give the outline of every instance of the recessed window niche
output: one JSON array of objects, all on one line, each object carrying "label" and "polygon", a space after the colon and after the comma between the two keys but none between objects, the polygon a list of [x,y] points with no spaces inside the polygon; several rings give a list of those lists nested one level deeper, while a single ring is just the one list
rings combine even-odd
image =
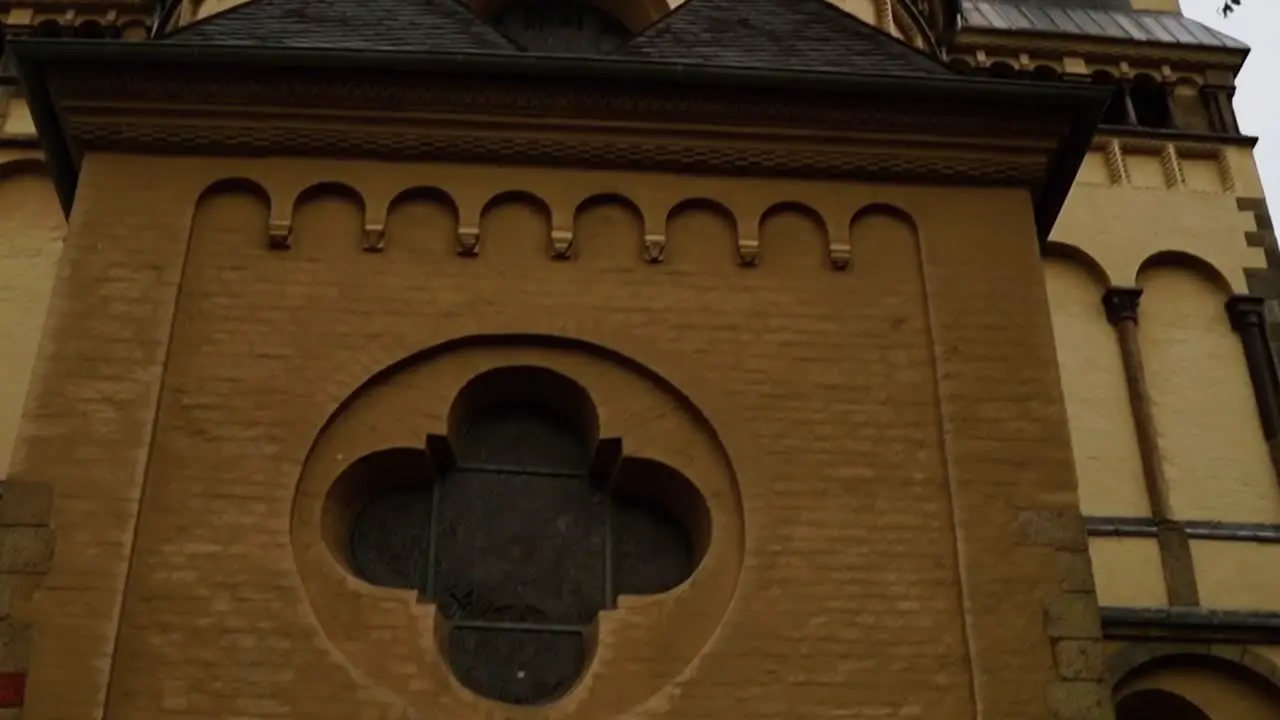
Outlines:
[{"label": "recessed window niche", "polygon": [[619,595],[662,595],[688,582],[704,558],[711,539],[711,514],[703,495],[685,475],[658,460],[626,456],[624,438],[600,438],[596,406],[583,387],[563,374],[537,366],[510,366],[483,372],[466,383],[450,405],[446,433],[427,436],[424,448],[393,448],[366,455],[348,465],[329,490],[323,514],[326,540],[355,576],[374,586],[415,590],[422,602],[433,603],[442,622],[437,625],[438,652],[461,685],[481,697],[513,706],[550,703],[570,692],[592,663],[599,614],[617,608]]}]

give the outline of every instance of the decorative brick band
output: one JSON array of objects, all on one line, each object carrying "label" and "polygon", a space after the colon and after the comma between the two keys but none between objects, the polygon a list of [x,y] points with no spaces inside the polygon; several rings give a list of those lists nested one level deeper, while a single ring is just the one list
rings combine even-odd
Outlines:
[{"label": "decorative brick band", "polygon": [[20,708],[24,700],[32,634],[29,607],[37,584],[50,567],[54,549],[54,531],[50,526],[53,492],[49,484],[0,480],[0,709]]}]

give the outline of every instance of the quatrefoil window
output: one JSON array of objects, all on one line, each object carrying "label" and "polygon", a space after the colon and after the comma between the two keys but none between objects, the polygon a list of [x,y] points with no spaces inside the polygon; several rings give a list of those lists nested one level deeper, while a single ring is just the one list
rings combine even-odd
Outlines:
[{"label": "quatrefoil window", "polygon": [[589,664],[596,615],[616,608],[618,595],[653,595],[670,591],[691,576],[707,546],[710,518],[704,498],[683,475],[661,462],[625,456],[621,438],[599,439],[594,405],[583,389],[567,377],[543,368],[513,367],[486,372],[465,385],[451,409],[448,435],[428,435],[425,449],[398,448],[377,452],[355,462],[343,474],[364,488],[348,534],[351,570],[371,584],[417,590],[423,601],[434,602],[446,625],[441,652],[461,684],[485,698],[512,704],[537,704],[555,700],[570,690]]}]

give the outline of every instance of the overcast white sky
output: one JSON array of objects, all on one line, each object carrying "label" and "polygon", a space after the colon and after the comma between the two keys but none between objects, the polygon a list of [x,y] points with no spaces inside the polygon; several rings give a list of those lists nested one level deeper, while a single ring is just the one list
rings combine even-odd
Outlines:
[{"label": "overcast white sky", "polygon": [[1275,39],[1280,30],[1280,0],[1244,0],[1242,6],[1226,18],[1220,16],[1221,0],[1180,0],[1183,14],[1247,43],[1252,49],[1238,82],[1235,107],[1242,131],[1260,138],[1256,151],[1256,158],[1272,209],[1280,210],[1280,83],[1274,79],[1280,74],[1280,44]]}]

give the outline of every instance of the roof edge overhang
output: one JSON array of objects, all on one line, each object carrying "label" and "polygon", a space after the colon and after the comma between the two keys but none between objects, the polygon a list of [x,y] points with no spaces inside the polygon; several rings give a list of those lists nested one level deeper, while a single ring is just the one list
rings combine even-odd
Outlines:
[{"label": "roof edge overhang", "polygon": [[1238,71],[1244,66],[1251,52],[1251,48],[1236,48],[1146,41],[1095,35],[1085,35],[1039,30],[1006,30],[981,27],[961,26],[952,37],[948,47],[954,50],[978,49],[1017,52],[1039,51],[1057,54],[1067,53],[1086,57],[1151,60],[1166,64],[1197,66],[1226,67]]},{"label": "roof edge overhang", "polygon": [[[228,78],[251,78],[245,67],[304,72],[316,78],[316,71],[364,72],[375,78],[392,71],[419,77],[465,79],[473,77],[539,82],[586,83],[624,93],[629,87],[671,87],[689,90],[787,93],[800,103],[812,97],[840,98],[855,97],[860,101],[949,103],[958,113],[981,112],[989,116],[1017,117],[1009,111],[1021,111],[1040,119],[1042,140],[1052,144],[1038,179],[1024,183],[1033,191],[1038,232],[1043,242],[1057,218],[1109,100],[1108,90],[1083,84],[1051,86],[940,74],[937,78],[909,76],[863,75],[662,63],[611,58],[498,53],[444,53],[322,50],[200,45],[164,42],[130,43],[81,40],[15,39],[11,44],[64,211],[71,212],[80,161],[76,140],[67,133],[64,97],[55,97],[51,81],[107,68],[145,84],[149,73],[191,71],[226,73]],[[128,96],[112,99],[127,103]]]}]

